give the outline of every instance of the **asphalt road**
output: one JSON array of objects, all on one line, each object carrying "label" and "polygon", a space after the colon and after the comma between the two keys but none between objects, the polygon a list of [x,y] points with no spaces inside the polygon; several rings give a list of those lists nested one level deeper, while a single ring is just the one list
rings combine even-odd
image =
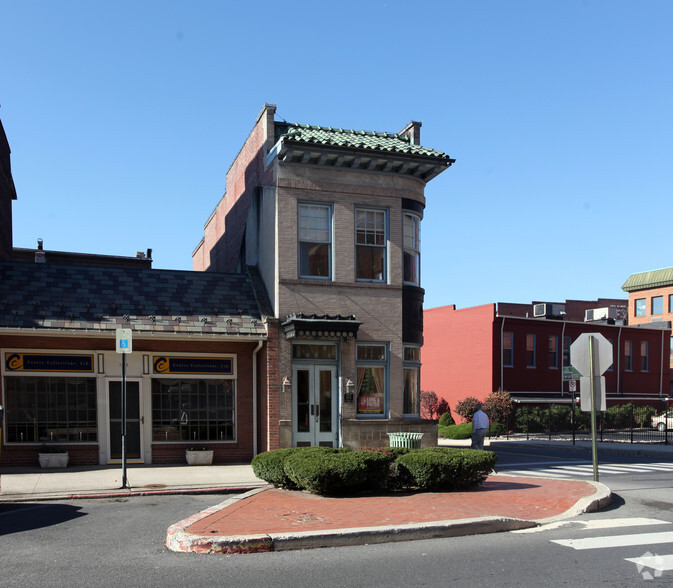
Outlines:
[{"label": "asphalt road", "polygon": [[[169,525],[223,500],[218,496],[159,496],[33,504],[19,510],[0,510],[0,585],[5,586],[213,586],[297,587],[338,586],[400,587],[493,585],[518,587],[584,585],[633,586],[650,580],[664,585],[673,582],[673,478],[671,472],[649,469],[640,472],[607,474],[601,480],[613,489],[616,497],[611,508],[529,532],[515,532],[380,545],[227,556],[170,553],[162,545]],[[555,456],[548,453],[509,451],[501,456],[499,467],[526,468],[531,473],[549,466],[566,467],[587,455]],[[633,466],[651,459],[610,456],[611,462]],[[548,465],[522,465],[543,462]]]}]

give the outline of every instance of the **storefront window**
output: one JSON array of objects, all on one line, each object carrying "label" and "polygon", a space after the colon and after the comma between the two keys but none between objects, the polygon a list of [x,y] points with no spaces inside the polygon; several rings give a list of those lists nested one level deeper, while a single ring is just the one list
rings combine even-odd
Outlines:
[{"label": "storefront window", "polygon": [[6,437],[7,442],[96,442],[97,436],[96,378],[29,377],[6,377],[4,381],[6,415],[5,419]]},{"label": "storefront window", "polygon": [[357,414],[363,416],[384,416],[386,405],[386,375],[387,361],[386,346],[379,344],[360,344],[356,346],[357,369]]},{"label": "storefront window", "polygon": [[180,441],[184,442],[226,441],[235,440],[235,380],[209,379],[205,380],[185,379],[153,379],[152,386],[153,441]]}]

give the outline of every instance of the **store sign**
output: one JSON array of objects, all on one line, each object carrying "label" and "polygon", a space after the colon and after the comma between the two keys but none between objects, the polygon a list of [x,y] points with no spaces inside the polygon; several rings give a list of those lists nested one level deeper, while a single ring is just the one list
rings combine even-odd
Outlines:
[{"label": "store sign", "polygon": [[155,356],[153,359],[153,370],[155,374],[210,374],[233,375],[233,358],[212,358]]},{"label": "store sign", "polygon": [[64,372],[93,373],[94,369],[93,365],[93,355],[74,355],[40,354],[5,353],[5,368],[7,372],[23,372],[28,371],[51,372]]}]

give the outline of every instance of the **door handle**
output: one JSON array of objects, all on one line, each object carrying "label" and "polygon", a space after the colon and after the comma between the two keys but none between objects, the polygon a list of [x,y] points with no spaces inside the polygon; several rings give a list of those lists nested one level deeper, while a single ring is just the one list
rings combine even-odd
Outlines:
[{"label": "door handle", "polygon": [[143,424],[144,424],[144,416],[141,416],[140,419],[140,423]]},{"label": "door handle", "polygon": [[320,416],[320,405],[316,404],[315,407],[315,414],[317,418]]}]

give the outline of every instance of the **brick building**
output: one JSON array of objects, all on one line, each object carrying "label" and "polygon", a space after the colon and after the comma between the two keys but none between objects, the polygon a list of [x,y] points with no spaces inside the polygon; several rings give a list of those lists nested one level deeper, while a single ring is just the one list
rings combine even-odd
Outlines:
[{"label": "brick building", "polygon": [[[627,280],[621,288],[629,294],[629,323],[636,325],[647,325],[654,328],[658,327],[669,330],[673,321],[673,268],[666,268],[633,274]],[[671,364],[673,365],[673,336],[669,347]]]},{"label": "brick building", "polygon": [[425,204],[424,185],[454,162],[446,154],[420,146],[420,123],[413,122],[398,133],[378,133],[275,122],[275,106],[266,104],[227,175],[227,190],[206,223],[203,238],[192,255],[194,270],[233,272],[249,267],[263,285],[269,300],[269,339],[274,324],[278,338],[269,342],[268,401],[265,405],[270,435],[277,430],[279,447],[312,445],[368,447],[388,445],[387,432],[408,431],[425,432],[424,444],[435,444],[436,429],[420,418],[419,393],[420,349],[423,343],[422,303],[424,294],[420,282],[420,226]]},{"label": "brick building", "polygon": [[563,379],[563,367],[570,365],[569,348],[583,332],[600,333],[613,344],[614,362],[605,374],[607,399],[667,397],[669,393],[670,371],[668,356],[670,329],[654,329],[625,325],[626,301],[600,299],[596,301],[567,301],[563,303],[534,303],[529,305],[501,303],[460,309],[449,306],[425,310],[425,341],[422,371],[422,386],[424,390],[433,390],[454,409],[457,402],[469,396],[483,399],[493,391],[506,390],[515,399],[539,399],[547,402],[570,397],[569,383]]},{"label": "brick building", "polygon": [[[121,459],[121,410],[122,356],[126,361],[125,378],[128,398],[126,452],[129,463],[185,463],[185,449],[195,445],[213,449],[216,463],[248,462],[257,452],[267,449],[268,433],[261,399],[267,399],[267,334],[260,308],[252,278],[245,274],[189,272],[151,269],[151,249],[132,258],[45,250],[41,241],[36,249],[12,248],[11,201],[16,198],[9,165],[9,148],[3,131],[0,137],[0,310],[0,404],[5,407],[0,465],[38,465],[38,452],[44,444],[67,449],[71,465],[120,463]],[[132,352],[123,355],[116,352],[116,328],[132,329]]]}]

